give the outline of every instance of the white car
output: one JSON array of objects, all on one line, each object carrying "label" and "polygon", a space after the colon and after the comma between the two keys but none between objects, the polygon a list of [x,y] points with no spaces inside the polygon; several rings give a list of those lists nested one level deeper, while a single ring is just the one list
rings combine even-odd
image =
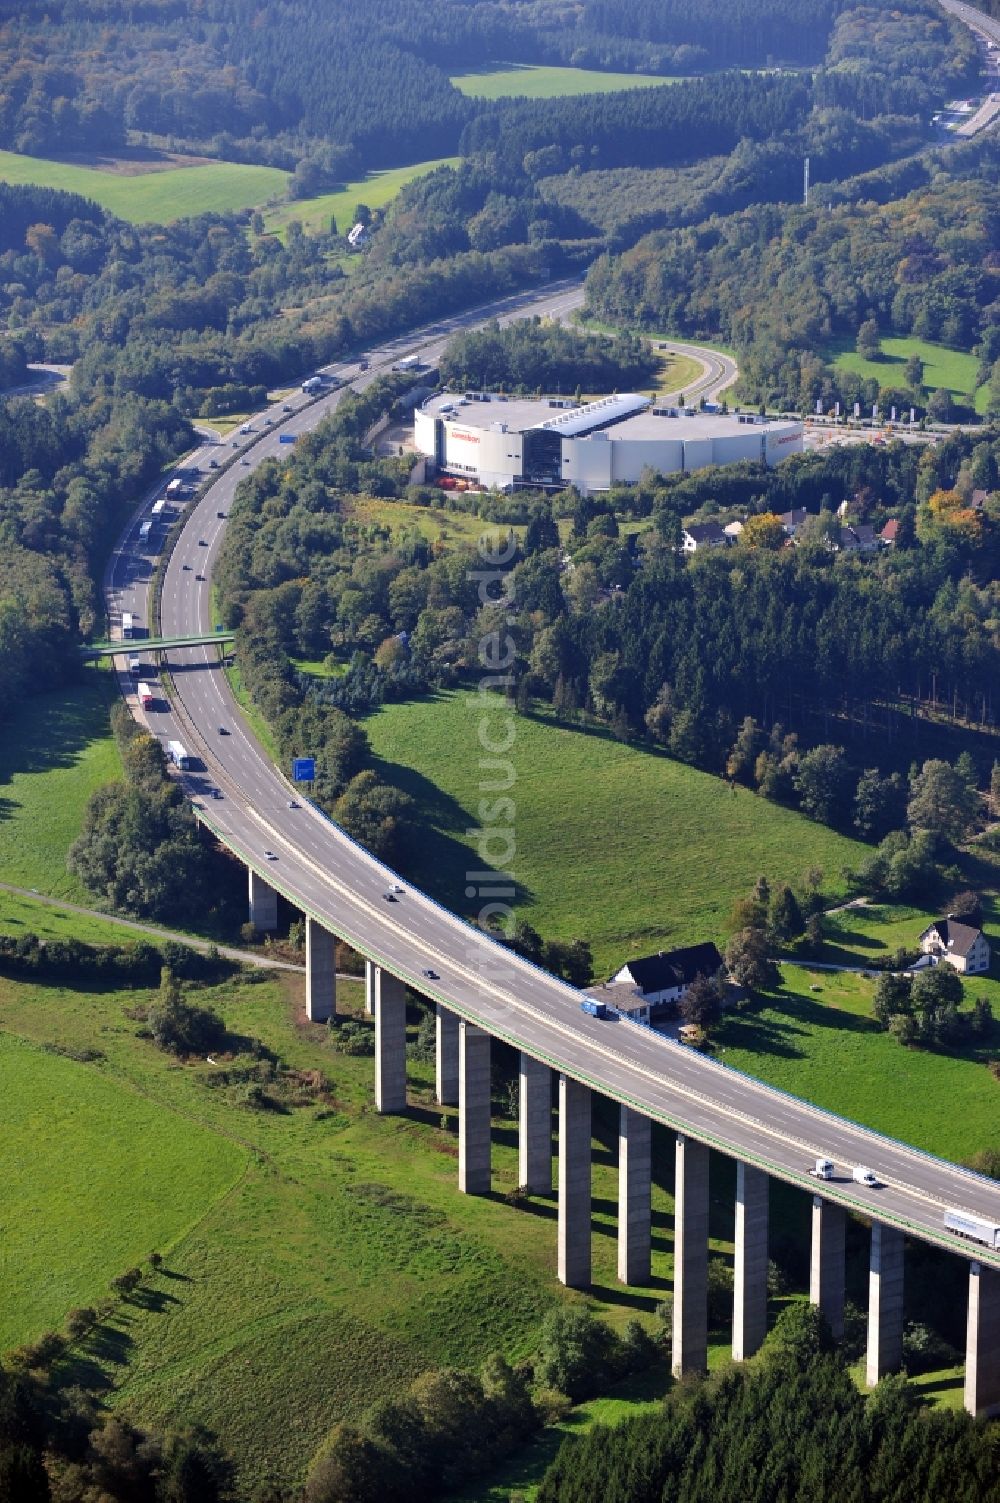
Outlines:
[{"label": "white car", "polygon": [[273,851],[269,850],[265,850],[264,855],[265,859],[269,861],[275,861],[278,859],[276,855]]}]

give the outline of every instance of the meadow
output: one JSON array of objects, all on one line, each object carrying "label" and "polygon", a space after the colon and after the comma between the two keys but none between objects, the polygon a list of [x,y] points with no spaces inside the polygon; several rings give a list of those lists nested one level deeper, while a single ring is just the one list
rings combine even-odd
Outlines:
[{"label": "meadow", "polygon": [[[247,1482],[297,1479],[329,1426],[408,1382],[429,1364],[477,1365],[495,1348],[517,1358],[533,1350],[544,1310],[569,1295],[555,1281],[555,1201],[547,1195],[514,1209],[503,1198],[517,1183],[516,1134],[510,1117],[495,1118],[493,1194],[473,1199],[458,1194],[456,1113],[433,1104],[433,1066],[410,1061],[408,1117],[380,1118],[372,1111],[373,1060],[335,1054],[326,1028],[305,1022],[299,978],[264,977],[254,983],[240,977],[197,995],[221,1013],[235,1037],[257,1039],[296,1070],[321,1070],[331,1083],[326,1105],[253,1112],[205,1082],[214,1070],[205,1060],[182,1064],[157,1050],[125,1012],[149,994],[96,988],[79,994],[0,978],[0,1066],[15,1085],[0,1107],[0,1128],[15,1147],[12,1188],[22,1230],[9,1245],[4,1285],[26,1293],[0,1310],[0,1350],[61,1324],[68,1307],[99,1302],[111,1277],[157,1249],[165,1266],[74,1349],[68,1372],[110,1385],[112,1405],[141,1422],[203,1423],[217,1432]],[[648,1289],[621,1290],[615,1279],[615,1113],[607,1109],[594,1115],[594,1299],[618,1327],[637,1312],[648,1319],[671,1283],[670,1140],[658,1135],[653,1278]],[[731,1253],[732,1197],[723,1183],[714,1194],[712,1230],[716,1248]],[[361,1009],[360,983],[340,983],[339,1007]],[[25,1199],[39,1182],[49,1191],[27,1214]],[[83,1052],[95,1049],[103,1056],[84,1064]],[[272,1416],[263,1436],[260,1413]]]},{"label": "meadow", "polygon": [[176,219],[210,212],[227,213],[253,207],[283,193],[290,174],[277,168],[225,162],[209,162],[141,173],[120,174],[69,163],[0,151],[0,180],[13,184],[31,184],[81,194],[120,218],[135,223],[168,223]]},{"label": "meadow", "polygon": [[[798,880],[809,867],[823,868],[829,893],[842,890],[841,869],[858,861],[863,847],[823,826],[651,750],[619,743],[601,728],[573,729],[540,714],[517,719],[513,749],[516,853],[511,865],[518,888],[516,912],[548,938],[586,937],[592,943],[597,975],[607,975],[631,955],[725,936],[730,906],[763,872],[771,882]],[[385,706],[364,722],[383,777],[414,795],[422,811],[421,836],[407,864],[409,874],[455,911],[466,912],[465,871],[480,865],[472,835],[480,792],[479,701],[467,692],[445,692],[413,703]]]},{"label": "meadow", "polygon": [[457,157],[447,157],[371,173],[348,183],[337,191],[273,205],[264,211],[265,231],[283,236],[291,220],[297,220],[308,233],[328,232],[333,218],[340,234],[345,235],[353,224],[356,204],[363,201],[371,210],[384,209],[407,183],[441,166],[456,166],[461,159]]},{"label": "meadow", "polygon": [[87,799],[100,786],[121,776],[121,763],[108,721],[110,697],[114,692],[109,671],[88,667],[77,684],[27,700],[5,728],[0,744],[0,877],[4,882],[76,901],[87,900],[86,889],[66,870],[66,853],[80,830]]},{"label": "meadow", "polygon": [[595,93],[601,93],[656,86],[684,81],[675,77],[599,71],[581,68],[506,63],[489,65],[465,74],[452,76],[449,82],[467,96],[491,100],[514,97],[549,98]]},{"label": "meadow", "polygon": [[927,393],[939,388],[949,390],[957,401],[969,402],[975,393],[975,411],[985,413],[988,396],[988,389],[975,387],[978,364],[976,357],[938,344],[911,337],[887,337],[882,339],[882,358],[874,361],[863,359],[852,346],[836,346],[826,352],[834,367],[877,381],[883,386],[906,387],[904,372],[906,360],[912,355],[917,354],[924,362],[924,386]]}]

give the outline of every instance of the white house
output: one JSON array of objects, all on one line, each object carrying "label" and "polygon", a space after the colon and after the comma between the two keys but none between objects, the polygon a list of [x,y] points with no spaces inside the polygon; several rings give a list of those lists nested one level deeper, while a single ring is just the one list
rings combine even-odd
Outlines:
[{"label": "white house", "polygon": [[717,947],[709,942],[627,961],[606,983],[588,989],[588,994],[647,1024],[657,1011],[669,1009],[681,999],[697,976],[713,977],[721,971],[723,962]]},{"label": "white house", "polygon": [[703,549],[728,545],[732,540],[716,521],[699,524],[692,524],[682,530],[682,550],[687,553]]},{"label": "white house", "polygon": [[950,917],[934,923],[919,936],[920,949],[925,954],[947,962],[962,974],[980,974],[989,970],[991,958],[990,946],[981,929],[960,922]]}]

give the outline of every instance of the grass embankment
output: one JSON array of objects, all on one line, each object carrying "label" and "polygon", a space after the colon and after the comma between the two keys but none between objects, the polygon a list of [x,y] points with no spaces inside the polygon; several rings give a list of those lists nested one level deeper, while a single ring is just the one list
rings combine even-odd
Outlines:
[{"label": "grass embankment", "polygon": [[451,76],[450,83],[465,95],[489,100],[514,97],[547,98],[616,91],[669,84],[685,81],[677,77],[611,72],[579,68],[508,63],[495,63],[461,75]]},{"label": "grass embankment", "polygon": [[985,414],[988,398],[987,387],[975,388],[978,365],[976,356],[951,349],[945,346],[911,337],[887,337],[882,339],[882,359],[864,360],[852,346],[835,345],[826,354],[835,368],[856,374],[864,378],[877,380],[881,386],[907,388],[904,371],[906,360],[916,354],[924,361],[924,388],[928,393],[938,389],[948,390],[957,401],[973,404],[977,412]]},{"label": "grass embankment", "polygon": [[441,166],[456,166],[461,159],[457,157],[430,159],[411,165],[372,173],[348,183],[338,191],[275,205],[264,212],[266,231],[284,236],[290,221],[297,219],[308,233],[329,232],[331,219],[335,220],[338,232],[344,236],[353,225],[355,206],[361,201],[373,210],[384,208],[408,182]]},{"label": "grass embankment", "polygon": [[[842,866],[858,861],[863,848],[821,825],[654,752],[620,744],[602,730],[569,730],[542,716],[515,720],[516,737],[509,755],[517,778],[509,794],[516,804],[514,875],[519,886],[518,913],[548,937],[586,936],[592,943],[598,974],[608,974],[632,954],[725,936],[730,906],[763,871],[771,881],[796,880],[812,865],[826,870],[829,890],[838,891]],[[413,878],[458,912],[468,912],[465,871],[481,867],[469,830],[476,826],[481,783],[498,775],[480,767],[479,722],[483,712],[476,695],[450,691],[418,702],[384,707],[364,723],[383,775],[414,795],[422,812],[421,838],[411,865]]]},{"label": "grass embankment", "polygon": [[290,174],[277,168],[224,162],[213,162],[138,173],[121,174],[63,162],[0,151],[0,180],[13,184],[30,184],[81,194],[121,218],[133,222],[167,223],[180,218],[210,212],[229,212],[253,207],[283,193]]},{"label": "grass embankment", "polygon": [[95,668],[86,669],[80,683],[26,701],[6,725],[0,744],[0,880],[73,901],[87,901],[88,893],[66,869],[66,853],[80,830],[87,800],[98,787],[121,776],[121,761],[109,727],[108,711],[114,689],[109,672]]}]

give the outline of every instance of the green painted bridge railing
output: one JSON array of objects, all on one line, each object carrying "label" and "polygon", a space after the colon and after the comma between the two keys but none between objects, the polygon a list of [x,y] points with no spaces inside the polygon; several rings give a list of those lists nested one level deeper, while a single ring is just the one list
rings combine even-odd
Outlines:
[{"label": "green painted bridge railing", "polygon": [[153,651],[229,642],[235,637],[235,630],[220,629],[214,632],[175,637],[144,637],[85,644],[80,648],[82,657],[87,660],[108,656],[120,656]]}]

